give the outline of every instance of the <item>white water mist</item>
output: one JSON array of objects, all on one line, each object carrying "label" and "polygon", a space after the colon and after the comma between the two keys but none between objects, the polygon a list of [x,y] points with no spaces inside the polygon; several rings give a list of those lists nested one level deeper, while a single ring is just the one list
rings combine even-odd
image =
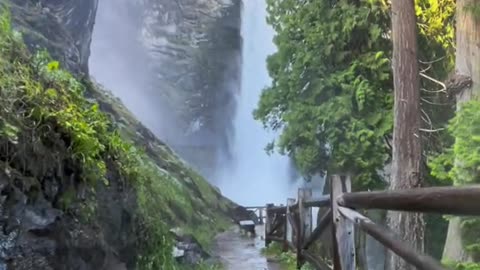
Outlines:
[{"label": "white water mist", "polygon": [[95,80],[113,92],[139,120],[158,136],[162,137],[166,134],[165,130],[172,129],[165,121],[164,113],[158,103],[158,91],[153,90],[152,83],[154,76],[148,67],[149,59],[148,52],[139,40],[139,34],[142,27],[142,10],[135,6],[132,0],[99,1],[99,4],[92,38],[91,51],[89,62],[90,73]]},{"label": "white water mist", "polygon": [[231,142],[232,158],[220,164],[222,167],[217,175],[219,185],[222,193],[236,202],[243,205],[262,205],[269,203],[284,204],[288,196],[294,196],[297,188],[292,184],[288,157],[277,154],[268,155],[265,151],[266,145],[279,135],[265,130],[260,122],[253,119],[253,111],[257,106],[262,90],[271,84],[271,79],[268,74],[266,63],[267,56],[275,52],[276,48],[273,42],[274,31],[266,21],[267,14],[265,0],[243,0],[241,33],[243,41],[242,62],[241,91],[237,95],[237,109],[234,121],[234,135]]}]

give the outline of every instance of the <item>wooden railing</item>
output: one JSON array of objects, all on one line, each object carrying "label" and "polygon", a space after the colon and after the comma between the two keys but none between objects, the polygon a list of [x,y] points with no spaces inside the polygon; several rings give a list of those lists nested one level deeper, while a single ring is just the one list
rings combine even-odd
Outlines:
[{"label": "wooden railing", "polygon": [[[298,270],[307,262],[318,269],[325,270],[356,270],[355,228],[371,236],[388,249],[412,265],[420,269],[432,270],[445,269],[441,264],[431,257],[416,250],[407,243],[400,240],[382,226],[376,224],[358,212],[353,209],[376,209],[456,215],[480,215],[480,186],[419,188],[406,190],[366,192],[351,192],[351,180],[349,176],[331,176],[330,195],[313,198],[311,189],[299,189],[297,200],[293,199],[287,199],[287,206],[275,206],[269,203],[266,207],[265,234],[265,242],[266,246],[273,241],[281,242],[285,250],[289,249],[296,252]],[[332,225],[333,255],[330,265],[309,249],[320,237],[330,225]],[[322,207],[326,208],[316,227],[312,229],[312,207]]]}]

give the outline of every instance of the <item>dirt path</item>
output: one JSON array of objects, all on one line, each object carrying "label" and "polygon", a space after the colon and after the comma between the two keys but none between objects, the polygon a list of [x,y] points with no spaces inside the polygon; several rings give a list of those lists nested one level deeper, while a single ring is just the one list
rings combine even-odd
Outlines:
[{"label": "dirt path", "polygon": [[215,255],[220,259],[227,270],[282,270],[280,266],[274,263],[268,262],[266,258],[261,254],[261,250],[264,246],[264,242],[261,238],[263,231],[263,227],[258,226],[256,230],[259,235],[254,238],[242,235],[238,228],[233,228],[217,236],[215,243]]}]

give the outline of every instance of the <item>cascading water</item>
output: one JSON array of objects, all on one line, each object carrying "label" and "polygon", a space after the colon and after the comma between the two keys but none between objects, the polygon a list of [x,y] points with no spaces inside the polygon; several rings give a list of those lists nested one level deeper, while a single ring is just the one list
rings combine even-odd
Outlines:
[{"label": "cascading water", "polygon": [[89,62],[90,72],[94,78],[108,89],[114,91],[115,95],[120,98],[130,110],[146,124],[150,124],[145,116],[151,115],[154,111],[153,106],[146,95],[138,95],[140,91],[147,88],[149,77],[147,70],[144,64],[146,59],[146,52],[139,44],[135,38],[140,27],[140,22],[135,22],[132,12],[125,3],[117,3],[113,5],[107,1],[99,1],[94,32],[92,39],[90,63]]},{"label": "cascading water", "polygon": [[234,121],[234,134],[231,142],[232,158],[220,165],[221,169],[217,175],[219,185],[223,194],[240,204],[247,205],[263,205],[267,203],[285,203],[287,196],[292,196],[297,191],[292,182],[288,157],[277,154],[268,155],[264,150],[267,144],[273,140],[277,135],[264,129],[261,123],[253,119],[252,114],[258,103],[262,90],[271,83],[266,66],[266,57],[275,52],[276,48],[273,42],[274,31],[266,22],[267,13],[265,0],[243,0],[241,33],[243,41],[242,62],[241,91],[237,95],[237,109]]},{"label": "cascading water", "polygon": [[[279,135],[265,130],[260,122],[253,119],[252,113],[258,103],[262,89],[271,83],[266,66],[266,57],[275,52],[276,48],[272,41],[275,31],[266,23],[266,0],[243,0],[241,34],[243,39],[241,89],[236,95],[236,114],[233,123],[233,134],[229,146],[230,157],[221,158],[215,173],[215,184],[220,187],[224,195],[241,204],[249,205],[270,203],[285,204],[287,196],[296,197],[297,181],[291,173],[293,169],[287,157],[276,154],[268,155],[263,148]],[[147,66],[151,61],[148,50],[138,39],[145,24],[142,7],[134,4],[139,1],[119,0],[115,1],[100,1],[98,9],[92,44],[92,51],[90,59],[90,71],[94,78],[113,91],[138,118],[162,140],[179,137],[178,128],[171,112],[160,103],[164,98],[158,96],[162,89],[152,89],[157,76]],[[158,34],[157,40],[162,39],[162,34]],[[173,31],[171,26],[165,29]],[[232,65],[238,62],[232,61]]]},{"label": "cascading water", "polygon": [[95,26],[92,37],[91,54],[89,61],[90,72],[94,79],[113,92],[138,119],[160,138],[164,139],[169,131],[175,126],[167,119],[165,111],[159,104],[159,91],[153,88],[155,77],[148,66],[149,60],[148,50],[138,41],[143,22],[143,10],[131,0],[117,0],[115,1],[99,1]]}]

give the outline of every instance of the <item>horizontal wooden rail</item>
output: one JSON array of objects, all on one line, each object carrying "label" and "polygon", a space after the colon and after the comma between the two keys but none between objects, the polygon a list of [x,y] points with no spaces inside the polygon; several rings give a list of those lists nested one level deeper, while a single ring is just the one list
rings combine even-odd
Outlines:
[{"label": "horizontal wooden rail", "polygon": [[283,242],[284,240],[284,238],[283,237],[275,236],[266,236],[267,239],[272,241],[279,242]]},{"label": "horizontal wooden rail", "polygon": [[243,207],[247,210],[251,210],[262,209],[266,209],[266,206],[249,206],[247,207]]},{"label": "horizontal wooden rail", "polygon": [[[394,234],[383,227],[376,224],[353,209],[378,209],[398,211],[420,212],[459,215],[480,215],[480,205],[478,201],[480,197],[480,185],[456,187],[434,187],[389,191],[359,192],[351,192],[351,175],[342,176],[335,175],[330,178],[331,195],[313,198],[311,189],[299,189],[298,199],[288,198],[286,206],[275,206],[269,203],[266,207],[266,212],[265,241],[266,245],[272,241],[282,242],[284,250],[291,249],[297,253],[297,269],[300,269],[305,262],[311,263],[316,269],[327,270],[356,270],[355,230],[354,226],[375,239],[388,249],[418,269],[431,270],[445,270],[443,266],[431,257],[415,250],[410,244],[400,240]],[[326,264],[322,258],[309,250],[317,240],[321,238],[322,233],[327,231],[327,226],[333,226],[331,231],[333,254],[332,260],[333,266]],[[312,228],[312,207],[329,207],[320,219],[316,228]],[[260,209],[262,207],[248,207]]]},{"label": "horizontal wooden rail", "polygon": [[353,222],[358,228],[362,230],[409,263],[419,269],[426,270],[445,270],[439,263],[429,256],[422,254],[410,246],[394,237],[391,233],[357,212],[348,208],[343,207],[339,207],[340,213],[346,218]]},{"label": "horizontal wooden rail", "polygon": [[298,203],[294,203],[296,204],[293,204],[289,206],[288,206],[290,211],[293,212],[298,211]]},{"label": "horizontal wooden rail", "polygon": [[285,213],[286,211],[286,207],[284,206],[275,206],[268,209],[268,210],[273,213]]},{"label": "horizontal wooden rail", "polygon": [[375,209],[379,209],[399,211],[422,212],[457,215],[480,215],[480,205],[478,201],[480,197],[480,185],[470,185],[472,186],[452,187],[434,187],[389,191],[359,192],[349,193],[345,193],[339,196],[337,200],[338,204],[342,206],[352,208]]},{"label": "horizontal wooden rail", "polygon": [[290,213],[287,217],[287,223],[288,221],[292,228],[292,230],[294,235],[296,235],[298,231],[297,225],[294,218]]},{"label": "horizontal wooden rail", "polygon": [[322,196],[318,198],[313,198],[306,200],[305,199],[304,205],[307,207],[325,207],[330,205],[330,195],[325,195],[327,196]]}]

